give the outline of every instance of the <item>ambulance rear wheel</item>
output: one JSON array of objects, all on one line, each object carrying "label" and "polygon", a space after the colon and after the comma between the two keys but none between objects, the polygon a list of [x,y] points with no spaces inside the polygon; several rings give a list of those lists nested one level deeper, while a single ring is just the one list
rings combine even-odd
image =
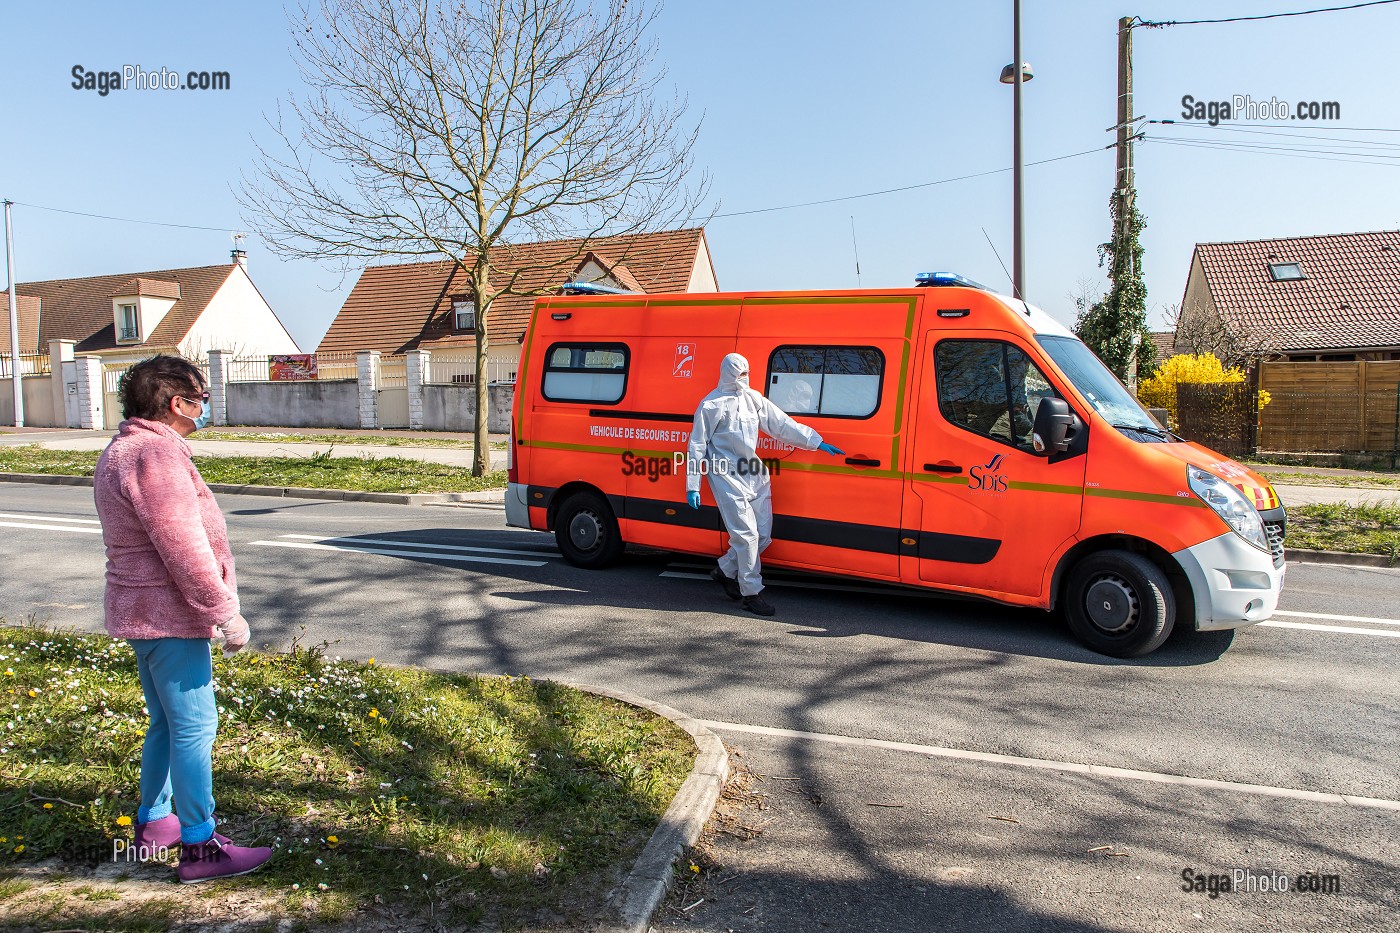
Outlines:
[{"label": "ambulance rear wheel", "polygon": [[603,568],[616,562],[623,553],[624,545],[618,523],[608,503],[596,493],[582,492],[572,496],[562,504],[557,515],[555,526],[556,539],[561,552],[567,561],[576,566],[591,569]]},{"label": "ambulance rear wheel", "polygon": [[1122,658],[1142,656],[1158,648],[1168,637],[1174,624],[1176,609],[1174,593],[1166,575],[1155,563],[1140,555],[1120,549],[1091,554],[1076,565],[1068,578],[1065,603],[1066,615],[1071,630],[1080,641],[1096,652]]}]

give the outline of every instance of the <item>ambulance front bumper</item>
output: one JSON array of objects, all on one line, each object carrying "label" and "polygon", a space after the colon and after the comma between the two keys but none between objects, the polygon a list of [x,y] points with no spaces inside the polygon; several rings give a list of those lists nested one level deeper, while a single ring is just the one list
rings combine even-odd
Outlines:
[{"label": "ambulance front bumper", "polygon": [[529,510],[527,502],[527,488],[525,484],[515,483],[508,483],[505,498],[506,526],[528,529],[531,527],[529,517]]},{"label": "ambulance front bumper", "polygon": [[1173,554],[1189,579],[1195,599],[1196,614],[1195,627],[1197,631],[1227,630],[1254,624],[1268,619],[1276,609],[1284,580],[1286,566],[1275,567],[1272,556],[1254,547],[1232,531]]}]

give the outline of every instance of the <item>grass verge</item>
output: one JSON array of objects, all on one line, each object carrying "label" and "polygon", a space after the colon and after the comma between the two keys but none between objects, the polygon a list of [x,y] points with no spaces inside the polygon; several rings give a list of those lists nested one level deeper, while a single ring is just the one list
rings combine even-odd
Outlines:
[{"label": "grass verge", "polygon": [[[506,487],[506,473],[498,470],[481,477],[472,477],[470,468],[437,464],[399,457],[335,457],[323,452],[306,457],[272,457],[218,456],[194,458],[206,483],[401,493],[466,492]],[[0,447],[0,472],[92,476],[99,456],[98,452],[53,450],[34,445]]]},{"label": "grass verge", "polygon": [[[242,844],[273,845],[274,859],[256,874],[199,886],[196,897],[172,901],[171,866],[113,865],[113,853],[131,838],[145,717],[133,652],[124,640],[0,626],[0,701],[8,701],[0,756],[0,927],[105,926],[162,930],[207,917],[211,900],[226,899],[269,919],[353,924],[355,929],[411,929],[422,923],[576,928],[596,910],[617,869],[629,866],[689,771],[695,752],[691,739],[667,720],[615,701],[529,678],[450,675],[346,661],[294,644],[290,653],[214,658],[221,723],[213,757],[221,830]],[[145,912],[120,919],[139,900]]]},{"label": "grass verge", "polygon": [[1390,557],[1393,563],[1400,559],[1400,506],[1380,504],[1350,504],[1340,503],[1296,506],[1289,508],[1285,545],[1289,548],[1341,551],[1355,553],[1378,554]]},{"label": "grass verge", "polygon": [[[410,437],[380,434],[327,434],[313,433],[244,431],[232,426],[215,430],[207,429],[199,431],[196,439],[203,440],[234,441],[288,444],[363,445],[370,446],[474,449],[472,441],[428,436],[416,436]],[[490,448],[500,450],[506,449],[507,444],[493,441]]]},{"label": "grass verge", "polygon": [[1273,468],[1259,465],[1251,465],[1254,470],[1274,484],[1284,484],[1372,488],[1387,488],[1400,489],[1400,475],[1380,472],[1363,475],[1354,475],[1342,473],[1326,473],[1292,469]]}]

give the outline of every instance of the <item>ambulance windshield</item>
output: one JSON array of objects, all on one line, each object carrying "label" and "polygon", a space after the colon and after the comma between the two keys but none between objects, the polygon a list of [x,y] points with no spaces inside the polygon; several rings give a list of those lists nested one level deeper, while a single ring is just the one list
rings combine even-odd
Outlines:
[{"label": "ambulance windshield", "polygon": [[1166,438],[1161,428],[1126,388],[1087,346],[1075,337],[1037,335],[1037,341],[1065,375],[1103,418],[1120,429],[1138,430],[1149,435]]}]

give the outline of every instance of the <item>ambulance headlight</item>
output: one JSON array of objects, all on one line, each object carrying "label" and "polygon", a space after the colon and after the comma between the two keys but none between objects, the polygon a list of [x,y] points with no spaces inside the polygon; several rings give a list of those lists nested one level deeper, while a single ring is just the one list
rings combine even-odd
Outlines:
[{"label": "ambulance headlight", "polygon": [[1187,466],[1188,482],[1191,490],[1209,506],[1238,534],[1252,545],[1268,554],[1269,548],[1262,520],[1254,505],[1236,488],[1222,479],[1209,472],[1193,466]]}]

